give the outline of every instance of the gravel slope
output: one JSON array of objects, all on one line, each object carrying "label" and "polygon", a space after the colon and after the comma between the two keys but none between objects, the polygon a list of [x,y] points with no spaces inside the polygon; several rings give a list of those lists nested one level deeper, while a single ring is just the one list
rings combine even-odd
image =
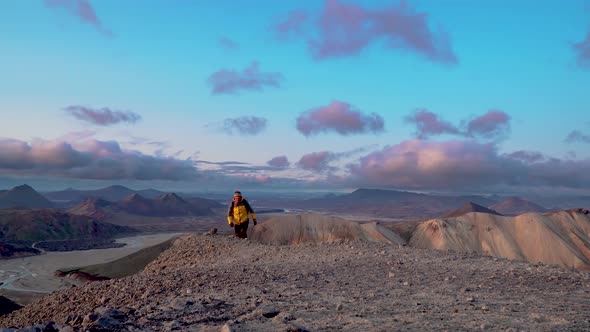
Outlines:
[{"label": "gravel slope", "polygon": [[163,330],[216,331],[309,331],[478,330],[582,331],[590,329],[590,274],[559,267],[457,253],[413,248],[393,244],[343,241],[331,243],[290,246],[271,246],[225,236],[211,236],[192,234],[178,239],[172,247],[140,273],[126,278],[97,282],[51,294],[14,313],[0,318],[0,327],[20,327],[52,321],[79,329],[84,326],[93,330],[128,330],[157,331]]}]

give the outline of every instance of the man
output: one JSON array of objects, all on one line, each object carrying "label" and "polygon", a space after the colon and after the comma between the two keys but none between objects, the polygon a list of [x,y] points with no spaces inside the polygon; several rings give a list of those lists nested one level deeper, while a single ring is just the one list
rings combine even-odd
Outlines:
[{"label": "man", "polygon": [[247,231],[249,222],[249,218],[248,213],[251,215],[254,226],[257,222],[256,215],[247,201],[243,199],[242,195],[240,191],[236,190],[234,193],[233,200],[230,205],[228,211],[228,222],[230,227],[234,227],[234,232],[236,237],[245,239],[247,236]]}]

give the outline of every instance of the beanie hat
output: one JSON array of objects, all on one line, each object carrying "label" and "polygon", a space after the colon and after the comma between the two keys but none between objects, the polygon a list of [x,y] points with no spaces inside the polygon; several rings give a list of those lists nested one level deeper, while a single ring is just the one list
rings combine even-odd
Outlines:
[{"label": "beanie hat", "polygon": [[242,195],[240,191],[239,190],[235,190],[237,191],[234,191],[234,197],[235,197],[237,196],[242,197]]}]

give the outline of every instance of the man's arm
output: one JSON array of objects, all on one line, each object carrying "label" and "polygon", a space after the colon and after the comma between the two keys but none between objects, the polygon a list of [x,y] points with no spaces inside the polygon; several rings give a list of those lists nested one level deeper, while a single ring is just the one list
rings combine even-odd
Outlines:
[{"label": "man's arm", "polygon": [[255,212],[253,210],[248,202],[244,200],[245,206],[247,211],[250,215],[252,218],[254,226],[255,225],[257,224],[257,220]]},{"label": "man's arm", "polygon": [[232,201],[229,206],[228,211],[227,217],[228,223],[232,228],[234,226],[233,209],[233,201]]}]

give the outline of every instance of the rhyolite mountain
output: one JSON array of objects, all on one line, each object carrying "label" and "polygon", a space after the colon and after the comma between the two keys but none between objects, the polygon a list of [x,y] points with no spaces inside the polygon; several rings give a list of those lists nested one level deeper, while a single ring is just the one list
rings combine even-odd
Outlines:
[{"label": "rhyolite mountain", "polygon": [[0,191],[0,209],[9,208],[50,208],[54,205],[45,197],[26,184],[24,184],[15,187],[9,190],[4,190]]}]

